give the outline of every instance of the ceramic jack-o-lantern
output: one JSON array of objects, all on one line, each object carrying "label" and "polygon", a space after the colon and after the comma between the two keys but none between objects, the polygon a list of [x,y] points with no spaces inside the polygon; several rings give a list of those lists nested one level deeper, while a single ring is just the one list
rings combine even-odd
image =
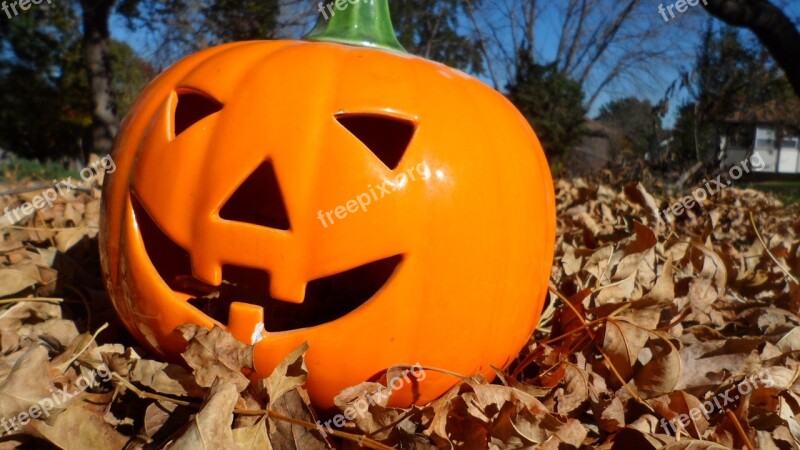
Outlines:
[{"label": "ceramic jack-o-lantern", "polygon": [[[144,344],[165,357],[175,359],[186,346],[174,329],[184,323],[224,327],[244,343],[254,343],[257,375],[266,377],[289,352],[307,341],[308,391],[315,405],[328,408],[341,389],[374,378],[396,364],[413,364],[493,377],[493,368],[507,365],[530,336],[539,318],[548,284],[555,234],[554,198],[548,165],[535,135],[521,114],[499,93],[460,71],[405,53],[395,39],[385,0],[349,3],[303,40],[237,42],[212,48],[185,58],[153,81],[141,95],[122,126],[113,155],[117,168],[104,185],[101,254],[109,294],[126,327]],[[391,404],[425,403],[434,399],[460,380],[429,369],[416,389],[402,389],[392,395]]]}]

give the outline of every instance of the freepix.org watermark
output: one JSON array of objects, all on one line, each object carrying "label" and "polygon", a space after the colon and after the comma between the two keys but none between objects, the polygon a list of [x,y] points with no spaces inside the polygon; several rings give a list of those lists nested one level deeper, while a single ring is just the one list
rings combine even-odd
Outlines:
[{"label": "freepix.org watermark", "polygon": [[51,396],[40,400],[29,408],[10,418],[0,417],[0,436],[19,432],[21,427],[25,426],[33,419],[37,419],[41,417],[49,418],[51,410],[69,402],[73,398],[89,388],[98,384],[98,375],[103,382],[109,382],[112,376],[112,372],[107,365],[103,364],[95,369],[92,369],[89,373],[78,378],[75,383],[76,390],[70,392],[69,386],[65,389],[50,389]]},{"label": "freepix.org watermark", "polygon": [[715,411],[720,412],[728,405],[732,404],[758,387],[770,387],[774,385],[774,380],[771,374],[768,370],[763,370],[758,373],[745,379],[740,383],[718,394],[702,403],[702,408],[698,407],[693,408],[686,414],[681,414],[668,421],[662,417],[660,424],[666,434],[670,434],[669,429],[671,429],[673,435],[676,433],[678,421],[685,428],[691,424],[690,420],[695,421],[703,417],[708,420]]},{"label": "freepix.org watermark", "polygon": [[373,201],[377,201],[405,186],[410,181],[417,181],[414,174],[415,170],[420,179],[427,180],[431,175],[431,171],[426,162],[422,162],[414,166],[410,167],[406,172],[401,173],[396,176],[394,182],[387,180],[383,182],[380,186],[373,186],[369,184],[366,191],[345,202],[345,205],[338,206],[333,209],[328,211],[323,214],[323,210],[318,211],[317,217],[325,228],[334,223],[334,215],[340,220],[345,218],[350,213],[355,213],[360,210],[366,212],[368,207]]},{"label": "freepix.org watermark", "polygon": [[[45,1],[49,4],[51,4],[53,0],[15,0],[10,3],[3,1],[0,7],[6,14],[9,20],[19,15],[19,13],[16,8],[19,6],[20,10],[25,11],[29,10],[32,5],[38,5]],[[13,12],[13,17],[11,13],[11,12]]]},{"label": "freepix.org watermark", "polygon": [[363,418],[369,410],[369,406],[382,405],[391,395],[391,391],[398,391],[412,382],[409,373],[413,376],[415,382],[421,382],[426,378],[427,374],[418,361],[417,363],[402,371],[399,375],[392,378],[387,384],[388,389],[381,389],[365,397],[361,397],[352,404],[344,409],[343,413],[338,414],[323,423],[319,420],[316,422],[318,431],[325,437],[329,433],[333,432],[331,427],[331,423],[338,428],[342,428],[346,422],[359,418]]},{"label": "freepix.org watermark", "polygon": [[104,169],[106,173],[112,173],[116,170],[116,166],[110,155],[106,155],[80,171],[80,176],[83,181],[74,184],[71,177],[61,181],[53,180],[54,186],[44,190],[30,201],[25,203],[11,210],[9,206],[4,209],[4,214],[10,225],[14,225],[30,215],[35,211],[42,210],[45,206],[52,208],[56,199],[71,191],[79,188],[82,184],[90,181],[99,174],[100,168]]},{"label": "freepix.org watermark", "polygon": [[[669,20],[674,19],[676,16],[672,9],[677,10],[678,13],[683,14],[688,11],[688,8],[696,6],[702,1],[703,5],[708,5],[707,0],[679,0],[672,4],[668,4],[666,8],[665,8],[663,3],[658,5],[658,9],[659,13],[663,18],[665,22],[669,22]],[[667,18],[667,11],[669,14],[671,19]]]},{"label": "freepix.org watermark", "polygon": [[702,185],[693,191],[691,196],[686,196],[670,205],[669,207],[659,212],[658,219],[660,223],[668,222],[672,223],[674,218],[683,214],[692,208],[696,204],[702,206],[705,200],[715,194],[730,186],[732,182],[742,177],[744,173],[750,173],[751,166],[756,171],[760,171],[767,165],[759,153],[755,152],[750,157],[743,160],[738,164],[734,165],[729,169],[728,174],[729,177],[722,181],[723,175],[720,175],[710,180],[703,180]]},{"label": "freepix.org watermark", "polygon": [[328,11],[331,17],[335,15],[334,4],[337,10],[342,11],[346,9],[349,5],[358,3],[360,1],[364,3],[370,2],[372,0],[336,0],[324,4],[321,2],[318,3],[318,10],[323,16],[325,20],[329,20]]}]

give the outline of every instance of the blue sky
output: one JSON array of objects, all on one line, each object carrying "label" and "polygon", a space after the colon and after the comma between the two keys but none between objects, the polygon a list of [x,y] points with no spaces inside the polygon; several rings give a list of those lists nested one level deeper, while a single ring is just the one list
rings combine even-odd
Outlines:
[{"label": "blue sky", "polygon": [[[642,19],[657,26],[665,27],[661,31],[664,37],[675,50],[675,54],[665,62],[656,64],[651,68],[654,76],[645,80],[631,76],[629,80],[621,80],[611,87],[603,90],[590,110],[589,115],[593,118],[601,106],[611,100],[631,96],[648,99],[655,103],[661,99],[669,86],[678,78],[681,71],[689,69],[692,65],[693,54],[699,43],[703,25],[709,17],[699,6],[692,8],[685,14],[677,16],[668,23],[663,23],[658,8],[659,4],[670,5],[670,1],[647,0],[649,4],[645,4],[642,11],[647,15]],[[540,62],[547,62],[553,59],[556,53],[560,30],[560,19],[554,12],[545,10],[536,28],[536,56]],[[150,58],[153,54],[153,45],[142,31],[132,32],[127,28],[124,18],[114,16],[111,23],[112,35],[115,39],[126,42],[145,58]],[[685,93],[679,93],[670,99],[671,108],[664,124],[669,127],[674,123],[678,106],[686,97]],[[785,0],[791,2],[783,8],[792,18],[800,17],[800,2]],[[487,74],[478,77],[491,85]],[[752,34],[748,31],[743,31],[742,35],[751,39]],[[309,6],[313,7],[314,3],[310,1]],[[652,12],[648,5],[652,3]],[[500,84],[505,85],[504,79]]]}]

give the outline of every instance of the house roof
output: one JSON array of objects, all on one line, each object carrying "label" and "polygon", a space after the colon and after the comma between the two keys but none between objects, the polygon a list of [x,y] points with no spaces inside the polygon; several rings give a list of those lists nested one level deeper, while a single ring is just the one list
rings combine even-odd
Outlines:
[{"label": "house roof", "polygon": [[732,123],[766,123],[781,124],[796,128],[800,128],[800,100],[796,97],[791,97],[787,99],[777,100],[772,100],[757,106],[738,110],[725,118],[725,122]]},{"label": "house roof", "polygon": [[599,121],[595,120],[591,120],[587,119],[585,124],[588,135],[592,137],[602,137],[609,138],[614,137],[620,133],[618,129],[608,126]]}]

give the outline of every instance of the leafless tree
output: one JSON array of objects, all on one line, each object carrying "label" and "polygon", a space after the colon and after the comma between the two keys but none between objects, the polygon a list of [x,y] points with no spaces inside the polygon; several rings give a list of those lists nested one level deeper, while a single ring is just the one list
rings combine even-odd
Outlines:
[{"label": "leafless tree", "polygon": [[687,29],[697,29],[699,13],[687,13],[684,17],[666,23],[653,3],[640,0],[485,0],[479,4],[476,0],[465,0],[475,35],[488,62],[487,70],[496,88],[502,88],[503,81],[511,79],[519,65],[520,51],[528,52],[540,65],[553,64],[558,69],[583,85],[586,96],[586,105],[591,107],[603,93],[611,91],[620,86],[643,86],[648,92],[655,92],[650,87],[663,77],[662,65],[681,67],[692,52],[693,40],[680,39]]},{"label": "leafless tree", "polygon": [[[214,2],[207,0],[127,0],[137,3],[137,12],[131,15],[129,24],[139,35],[143,42],[142,49],[143,56],[160,68],[167,67],[187,55],[224,42],[219,37],[219,23],[208,20],[209,9]],[[307,0],[278,0],[278,8],[279,12],[274,29],[270,35],[251,37],[261,39],[281,38],[286,39],[295,39],[300,37],[311,29],[317,16],[317,4]]]}]

